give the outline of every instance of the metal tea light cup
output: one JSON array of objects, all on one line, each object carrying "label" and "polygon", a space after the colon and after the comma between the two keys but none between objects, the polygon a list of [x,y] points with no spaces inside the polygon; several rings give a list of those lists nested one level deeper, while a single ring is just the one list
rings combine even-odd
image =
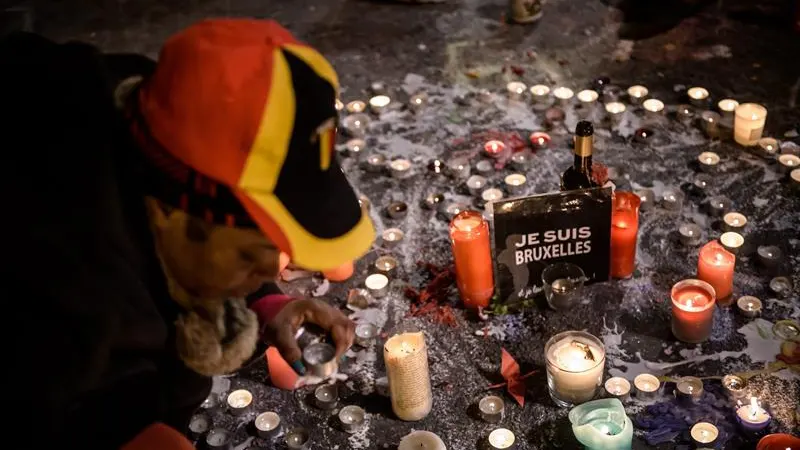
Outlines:
[{"label": "metal tea light cup", "polygon": [[661,381],[658,378],[651,374],[640,374],[634,378],[635,395],[638,400],[646,400],[644,401],[652,400],[659,396],[661,391],[662,385]]},{"label": "metal tea light cup", "polygon": [[700,402],[704,391],[702,379],[691,376],[683,377],[676,383],[675,394],[678,400],[686,404],[696,404]]},{"label": "metal tea light cup", "polygon": [[736,300],[737,309],[742,316],[750,318],[754,318],[760,316],[762,311],[763,304],[759,298],[752,296],[743,296]]},{"label": "metal tea light cup", "polygon": [[364,426],[366,418],[366,411],[360,407],[353,405],[343,407],[338,414],[339,422],[343,430],[349,433],[354,433],[360,430]]},{"label": "metal tea light cup", "polygon": [[365,280],[365,286],[373,298],[379,299],[387,295],[389,291],[389,279],[386,275],[377,273],[368,276]]},{"label": "metal tea light cup", "polygon": [[200,412],[192,416],[190,420],[188,428],[190,435],[193,439],[198,439],[203,435],[208,432],[211,427],[212,421],[210,416],[204,412]]},{"label": "metal tea light cup", "polygon": [[361,323],[356,325],[354,334],[355,334],[354,340],[356,344],[362,347],[367,348],[373,344],[378,334],[378,330],[377,326],[371,323]]},{"label": "metal tea light cup", "polygon": [[289,450],[309,450],[311,441],[308,431],[302,428],[295,428],[290,430],[286,434],[285,441],[286,445]]},{"label": "metal tea light cup", "polygon": [[544,290],[547,301],[551,308],[558,310],[565,310],[571,308],[579,302],[579,293],[584,284],[586,278],[585,274],[581,268],[575,264],[563,262],[549,265],[542,271],[542,278]]},{"label": "metal tea light cup", "polygon": [[735,375],[727,375],[722,379],[722,384],[730,400],[735,403],[740,400],[744,399],[747,395],[746,382],[742,377]]},{"label": "metal tea light cup", "polygon": [[314,394],[314,401],[316,407],[322,410],[330,410],[336,408],[338,401],[338,387],[334,384],[324,384],[316,387]]},{"label": "metal tea light cup", "polygon": [[488,423],[496,424],[500,422],[504,415],[504,402],[502,398],[493,395],[489,395],[482,398],[479,402],[478,406],[481,418]]},{"label": "metal tea light cup", "polygon": [[212,450],[231,450],[233,447],[233,437],[232,433],[225,429],[219,428],[214,428],[206,435],[205,442],[206,448]]},{"label": "metal tea light cup", "polygon": [[270,438],[276,435],[280,432],[281,424],[281,418],[277,413],[270,411],[259,414],[255,419],[254,424],[257,435],[262,438]]},{"label": "metal tea light cup", "polygon": [[305,365],[310,373],[315,376],[322,378],[326,378],[335,373],[338,369],[338,364],[335,352],[335,348],[331,345],[326,343],[319,342],[310,345],[303,350],[303,358]]},{"label": "metal tea light cup", "polygon": [[239,416],[247,413],[253,402],[253,394],[243,388],[230,393],[227,398],[227,403],[231,414]]}]

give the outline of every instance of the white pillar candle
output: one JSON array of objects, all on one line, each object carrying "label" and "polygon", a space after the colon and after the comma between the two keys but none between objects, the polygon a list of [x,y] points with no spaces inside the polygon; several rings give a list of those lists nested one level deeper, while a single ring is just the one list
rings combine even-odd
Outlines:
[{"label": "white pillar candle", "polygon": [[491,450],[500,450],[509,449],[513,447],[516,441],[514,433],[507,429],[503,428],[499,428],[491,432],[488,438],[489,445]]},{"label": "white pillar candle", "polygon": [[372,112],[376,114],[380,114],[385,111],[385,110],[391,102],[391,100],[388,96],[384,95],[377,95],[369,99],[370,108]]},{"label": "white pillar candle", "polygon": [[507,84],[507,89],[509,98],[513,100],[520,100],[527,88],[525,84],[517,81],[514,81]]},{"label": "white pillar candle", "polygon": [[402,439],[398,448],[398,450],[446,450],[446,447],[443,441],[436,434],[426,431],[414,431]]},{"label": "white pillar candle", "polygon": [[583,403],[592,399],[601,383],[605,360],[605,352],[600,341],[595,337],[587,333],[571,331],[558,334],[549,340],[545,347],[545,351],[548,382],[551,396],[555,402],[561,406]]},{"label": "white pillar candle", "polygon": [[709,92],[705,88],[699,87],[693,87],[687,90],[687,94],[689,98],[691,103],[696,106],[703,106],[707,100],[709,96]]},{"label": "white pillar candle", "polygon": [[762,136],[767,114],[767,110],[764,106],[753,103],[740,104],[735,110],[734,129],[734,138],[737,143],[744,146],[754,146]]},{"label": "white pillar candle", "polygon": [[647,96],[649,92],[647,88],[641,85],[635,85],[629,87],[627,91],[630,100],[632,104],[637,104],[641,103],[643,99]]},{"label": "white pillar candle", "polygon": [[432,396],[428,363],[427,350],[424,335],[420,332],[400,334],[393,336],[384,344],[384,357],[389,385],[392,408],[395,414],[399,419],[407,421],[418,421],[429,415],[432,405]]}]

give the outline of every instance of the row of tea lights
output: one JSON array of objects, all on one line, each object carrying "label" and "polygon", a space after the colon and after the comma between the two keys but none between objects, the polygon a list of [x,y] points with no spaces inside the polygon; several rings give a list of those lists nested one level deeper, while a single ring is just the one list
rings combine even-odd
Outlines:
[{"label": "row of tea lights", "polygon": [[[211,428],[211,420],[208,414],[200,413],[193,416],[190,421],[189,428],[191,435],[195,438],[205,437],[206,448],[217,450],[229,450],[233,448],[232,443],[233,433],[223,428]],[[266,439],[271,439],[278,436],[282,431],[282,419],[276,412],[268,411],[256,415],[252,423],[257,436]],[[349,433],[354,433],[363,428],[366,420],[366,412],[360,407],[353,405],[349,405],[340,409],[337,416],[340,428]],[[228,410],[232,415],[241,416],[248,414],[251,410],[253,402],[253,395],[249,390],[240,389],[231,392],[227,397]],[[338,391],[335,385],[325,384],[316,388],[314,395],[315,406],[323,410],[331,410],[337,407],[338,401]],[[293,428],[286,431],[284,440],[287,447],[291,450],[306,450],[310,447],[311,441],[309,432],[302,428]],[[208,399],[203,406],[210,408],[216,406],[213,400],[210,405]]]}]

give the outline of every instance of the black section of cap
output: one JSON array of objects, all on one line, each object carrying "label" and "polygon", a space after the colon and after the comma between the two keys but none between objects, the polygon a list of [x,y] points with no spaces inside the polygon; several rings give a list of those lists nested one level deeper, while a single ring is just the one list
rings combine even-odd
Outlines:
[{"label": "black section of cap", "polygon": [[580,121],[576,127],[575,135],[578,137],[588,137],[593,135],[593,126],[591,122],[587,121]]},{"label": "black section of cap", "polygon": [[344,235],[358,224],[362,214],[358,199],[332,153],[330,166],[325,170],[321,169],[319,136],[316,136],[319,126],[326,121],[336,117],[334,87],[303,61],[288,51],[282,51],[291,72],[296,104],[294,123],[288,151],[275,188],[274,193],[295,220],[309,233],[319,238],[328,239]]}]

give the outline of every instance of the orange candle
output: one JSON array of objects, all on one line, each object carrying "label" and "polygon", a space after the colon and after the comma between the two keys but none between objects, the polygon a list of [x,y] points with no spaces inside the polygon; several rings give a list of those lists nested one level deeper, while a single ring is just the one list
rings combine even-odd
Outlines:
[{"label": "orange candle", "polygon": [[671,292],[672,310],[672,332],[677,339],[689,343],[700,343],[708,339],[712,330],[715,299],[714,289],[710,284],[703,281],[690,279],[682,281],[674,285]]},{"label": "orange candle", "polygon": [[345,281],[353,276],[354,270],[354,264],[351,262],[342,265],[336,268],[327,270],[322,272],[324,277],[331,281],[336,282],[340,282]]},{"label": "orange candle", "polygon": [[494,292],[494,284],[489,232],[489,228],[481,213],[474,211],[464,211],[455,216],[449,227],[456,272],[457,285],[462,299],[466,307],[471,308],[488,307]]},{"label": "orange candle", "polygon": [[638,212],[641,201],[640,197],[634,193],[618,191],[614,193],[613,202],[611,237],[611,275],[615,278],[629,278],[634,272],[638,229]]},{"label": "orange candle", "polygon": [[722,300],[726,299],[731,296],[733,289],[733,281],[735,261],[736,261],[735,255],[725,249],[719,242],[715,240],[702,247],[699,253],[698,268],[697,272],[699,279],[705,281],[713,287],[717,299]]}]

